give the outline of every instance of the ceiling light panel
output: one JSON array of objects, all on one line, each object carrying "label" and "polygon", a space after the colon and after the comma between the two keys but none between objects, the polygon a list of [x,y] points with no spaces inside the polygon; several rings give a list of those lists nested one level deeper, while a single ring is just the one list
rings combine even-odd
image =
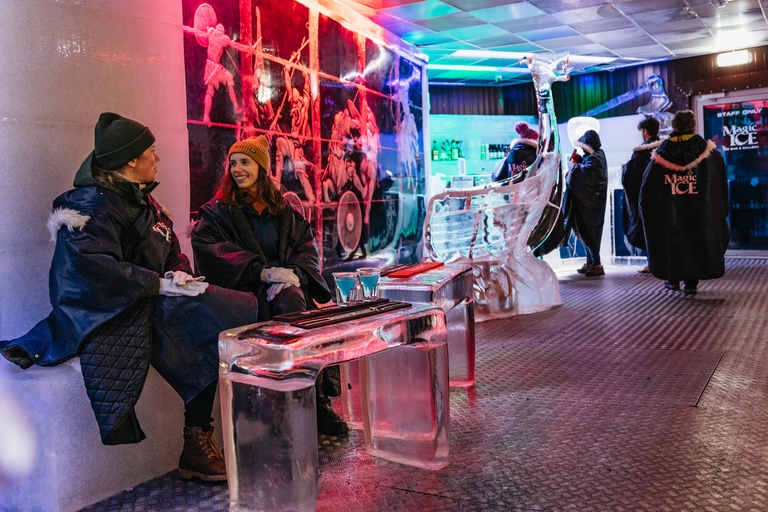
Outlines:
[{"label": "ceiling light panel", "polygon": [[470,11],[472,15],[489,23],[494,23],[518,19],[527,18],[544,15],[545,13],[531,4],[525,3],[514,3],[512,4],[486,9],[474,10]]},{"label": "ceiling light panel", "polygon": [[409,21],[438,17],[461,12],[462,11],[439,0],[427,0],[396,7],[381,9],[385,14]]}]

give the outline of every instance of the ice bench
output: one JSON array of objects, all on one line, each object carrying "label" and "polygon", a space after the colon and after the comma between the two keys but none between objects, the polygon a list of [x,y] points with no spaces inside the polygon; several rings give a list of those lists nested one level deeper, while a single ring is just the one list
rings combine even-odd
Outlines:
[{"label": "ice bench", "polygon": [[[98,427],[85,390],[77,358],[56,367],[33,367],[23,371],[0,356],[0,371],[2,375],[2,392],[13,398],[25,412],[37,440],[34,468],[28,476],[0,484],[0,511],[66,512],[75,511],[177,468],[182,445],[183,401],[152,368],[136,408],[138,419],[148,438],[134,445],[105,446],[101,443]],[[217,401],[214,407],[214,415],[218,420],[220,408]],[[220,437],[221,429],[215,428]]]}]

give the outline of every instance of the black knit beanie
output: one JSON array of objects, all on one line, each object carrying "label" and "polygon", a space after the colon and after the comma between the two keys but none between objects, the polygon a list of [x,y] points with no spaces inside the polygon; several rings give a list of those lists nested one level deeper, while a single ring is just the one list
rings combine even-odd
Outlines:
[{"label": "black knit beanie", "polygon": [[110,112],[106,112],[101,114],[95,128],[95,150],[94,154],[97,166],[107,170],[116,170],[121,168],[132,160],[138,157],[155,143],[155,137],[147,127],[135,121]]}]

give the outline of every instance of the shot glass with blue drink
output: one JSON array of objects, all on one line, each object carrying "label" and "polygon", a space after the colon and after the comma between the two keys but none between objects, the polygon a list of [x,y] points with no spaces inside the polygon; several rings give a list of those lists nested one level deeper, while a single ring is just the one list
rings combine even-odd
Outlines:
[{"label": "shot glass with blue drink", "polygon": [[369,267],[362,267],[356,270],[363,288],[363,296],[364,300],[374,300],[378,298],[378,294],[381,268]]},{"label": "shot glass with blue drink", "polygon": [[332,275],[333,275],[336,287],[338,305],[346,305],[353,301],[353,291],[357,282],[357,274],[354,272],[333,272]]}]

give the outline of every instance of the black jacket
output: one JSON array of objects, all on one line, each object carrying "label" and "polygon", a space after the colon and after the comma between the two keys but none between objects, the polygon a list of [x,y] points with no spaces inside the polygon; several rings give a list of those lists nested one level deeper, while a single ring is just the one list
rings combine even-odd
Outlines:
[{"label": "black jacket", "polygon": [[527,169],[535,160],[537,155],[538,145],[537,141],[530,139],[515,139],[511,142],[512,146],[506,157],[498,168],[494,172],[492,176],[493,181],[501,181],[510,178],[515,178],[514,182],[518,182],[523,180]]},{"label": "black jacket", "polygon": [[643,175],[651,159],[652,151],[662,143],[658,136],[654,136],[644,141],[641,146],[636,147],[630,159],[622,168],[622,185],[624,189],[624,195],[622,213],[622,229],[630,244],[639,249],[645,250],[646,246],[638,204]]},{"label": "black jacket", "polygon": [[566,239],[571,229],[592,252],[599,252],[605,214],[607,191],[607,163],[599,138],[594,131],[589,131],[575,144],[586,152],[582,162],[573,164],[568,174],[566,181],[567,186],[564,203],[564,208],[566,229],[565,233]]},{"label": "black jacket", "polygon": [[278,266],[297,269],[306,276],[306,286],[301,286],[308,296],[320,303],[326,303],[331,300],[331,293],[320,272],[319,256],[312,231],[308,222],[289,205],[278,219],[279,240],[257,240],[253,230],[248,221],[242,207],[230,205],[219,199],[212,199],[201,207],[199,221],[192,234],[192,242],[197,270],[205,276],[209,282],[225,287],[254,293],[258,299],[260,311],[268,311],[266,296],[269,284],[261,281],[260,272],[269,265],[261,245],[266,243],[277,244]]},{"label": "black jacket", "polygon": [[717,278],[724,275],[724,256],[730,237],[726,218],[729,212],[726,166],[714,143],[694,134],[679,135],[673,132],[654,152],[651,163],[644,173],[640,194],[639,204],[644,230],[650,270],[657,278],[674,281]]}]

